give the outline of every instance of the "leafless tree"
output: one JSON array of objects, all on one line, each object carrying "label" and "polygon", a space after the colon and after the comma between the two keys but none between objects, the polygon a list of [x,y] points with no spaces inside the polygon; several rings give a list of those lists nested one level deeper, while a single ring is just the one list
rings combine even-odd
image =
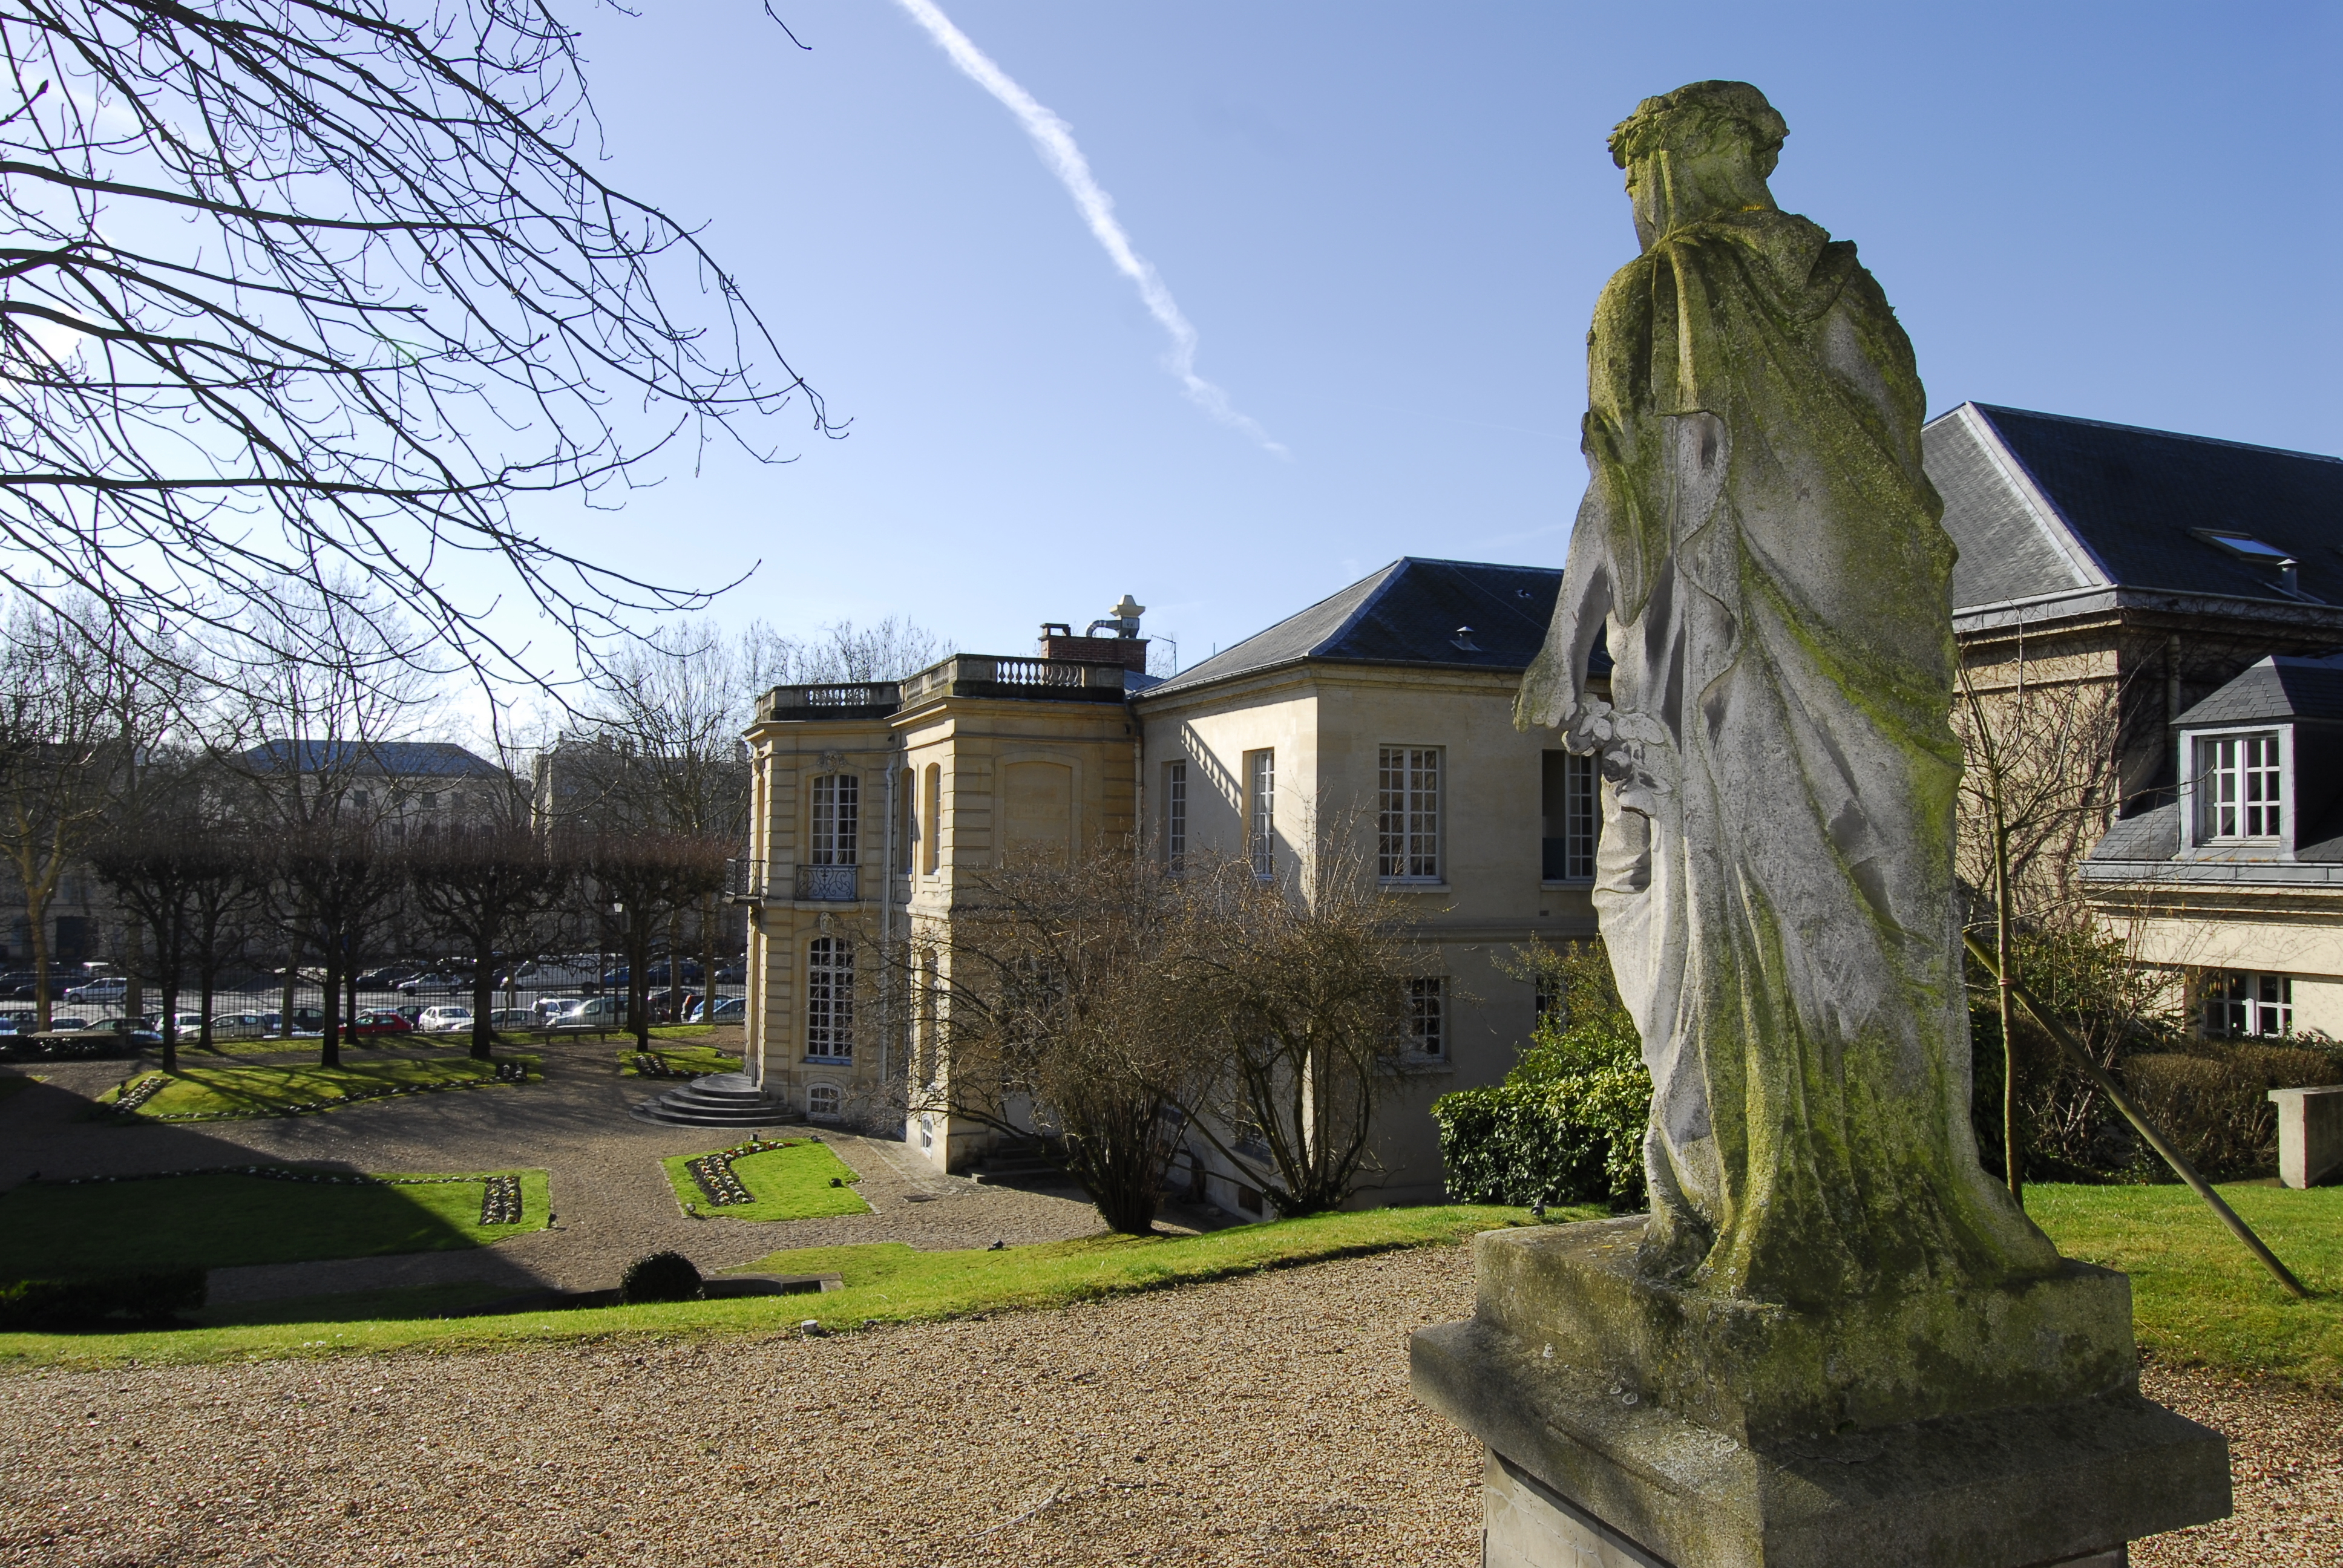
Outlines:
[{"label": "leafless tree", "polygon": [[1216,1070],[1201,1093],[1182,1101],[1192,1130],[1267,1194],[1282,1215],[1306,1214],[1340,1207],[1372,1174],[1375,1113],[1405,1062],[1411,1040],[1407,981],[1421,968],[1398,911],[1376,890],[1358,857],[1343,847],[1355,837],[1336,833],[1322,837],[1306,890],[1262,879],[1246,859],[1190,859],[1183,874],[1179,996],[1190,1030],[1217,1040]]},{"label": "leafless tree", "polygon": [[574,884],[576,869],[547,837],[532,831],[522,810],[473,826],[456,825],[407,847],[406,867],[414,900],[435,934],[458,945],[472,960],[471,1056],[484,1061],[491,1057],[496,1032],[490,1024],[498,968],[536,956],[549,917],[563,905]]},{"label": "leafless tree", "polygon": [[584,652],[646,612],[696,607],[705,595],[653,584],[588,559],[514,519],[515,500],[555,491],[615,497],[655,455],[729,438],[764,460],[763,418],[800,397],[817,433],[839,433],[736,285],[689,227],[603,180],[575,35],[542,0],[464,0],[413,8],[379,0],[8,0],[0,13],[0,583],[161,666],[192,642],[222,655],[221,679],[338,656],[307,640],[318,624],[260,615],[292,582],[335,605],[382,595],[411,607],[419,623],[408,656],[435,645],[484,673],[536,680],[540,669],[488,625],[488,590],[471,598],[451,587],[450,568],[499,569],[505,593],[559,625]]},{"label": "leafless tree", "polygon": [[1070,861],[1063,856],[960,874],[969,883],[950,920],[930,926],[900,955],[922,1022],[922,1058],[910,1072],[911,1113],[942,1111],[1014,1138],[1054,1135],[1062,1144],[1067,1165],[1112,1230],[1135,1235],[1151,1232],[1182,1133],[1180,1101],[1198,1099],[1213,1074],[1204,1059],[1213,1042],[1194,1033],[1178,1001],[1180,890],[1156,865],[1123,846],[1106,846]]}]

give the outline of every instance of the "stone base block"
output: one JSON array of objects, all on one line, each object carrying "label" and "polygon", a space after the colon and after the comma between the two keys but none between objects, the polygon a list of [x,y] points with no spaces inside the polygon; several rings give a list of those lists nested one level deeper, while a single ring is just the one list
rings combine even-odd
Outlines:
[{"label": "stone base block", "polygon": [[1412,1376],[1416,1395],[1495,1452],[1488,1510],[1487,1562],[1522,1568],[2041,1568],[2053,1563],[2119,1562],[2125,1542],[2227,1515],[2230,1505],[2227,1442],[2221,1436],[2127,1392],[1797,1441],[1745,1442],[1662,1407],[1608,1377],[1477,1320],[1422,1330],[1412,1342]]}]

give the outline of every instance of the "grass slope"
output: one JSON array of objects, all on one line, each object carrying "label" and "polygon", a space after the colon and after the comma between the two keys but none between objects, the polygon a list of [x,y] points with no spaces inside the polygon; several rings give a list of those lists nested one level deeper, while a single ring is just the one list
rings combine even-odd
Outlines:
[{"label": "grass slope", "polygon": [[2142,1346],[2174,1362],[2272,1373],[2332,1389],[2343,1373],[2343,1187],[2298,1191],[2244,1183],[2220,1185],[2219,1192],[2311,1291],[2314,1299],[2299,1302],[2286,1293],[2196,1195],[2178,1184],[2141,1187],[2040,1185],[2026,1188],[2026,1211],[2068,1256],[2126,1271],[2132,1279],[2136,1331]]},{"label": "grass slope", "polygon": [[299,1261],[473,1248],[545,1225],[549,1207],[548,1176],[543,1171],[516,1171],[522,1177],[523,1217],[518,1224],[486,1227],[478,1223],[484,1187],[478,1181],[393,1187],[284,1181],[232,1173],[134,1181],[25,1184],[0,1197],[0,1277],[91,1277],[181,1268]]},{"label": "grass slope", "polygon": [[[852,1188],[860,1178],[822,1142],[805,1140],[788,1141],[735,1160],[732,1169],[755,1200],[751,1204],[712,1208],[685,1167],[696,1155],[668,1158],[662,1162],[678,1201],[706,1218],[769,1221],[870,1212],[870,1206]],[[831,1187],[832,1178],[845,1184]]]},{"label": "grass slope", "polygon": [[[914,1321],[978,1311],[1050,1306],[1328,1259],[1459,1241],[1480,1231],[1528,1222],[1524,1210],[1456,1205],[1370,1211],[1240,1227],[1195,1237],[1110,1238],[1001,1251],[920,1253],[899,1242],[777,1253],[747,1267],[753,1271],[840,1271],[849,1282],[843,1292],[467,1319],[353,1321],[318,1302],[314,1321],[104,1335],[0,1334],[0,1366],[176,1362],[411,1349],[463,1350],[652,1334],[792,1332],[809,1315],[837,1331],[868,1320]],[[1566,1218],[1595,1218],[1596,1211],[1578,1210]]]},{"label": "grass slope", "polygon": [[[206,1119],[231,1120],[277,1114],[296,1107],[319,1105],[330,1110],[340,1101],[367,1098],[384,1088],[465,1084],[493,1078],[498,1064],[460,1057],[449,1059],[397,1060],[347,1062],[337,1068],[306,1065],[183,1066],[171,1081],[122,1124],[132,1125],[145,1120]],[[109,1104],[118,1098],[118,1088],[99,1096],[98,1104]],[[524,1062],[536,1072],[538,1058],[505,1058]],[[133,1081],[149,1074],[133,1073]]]}]

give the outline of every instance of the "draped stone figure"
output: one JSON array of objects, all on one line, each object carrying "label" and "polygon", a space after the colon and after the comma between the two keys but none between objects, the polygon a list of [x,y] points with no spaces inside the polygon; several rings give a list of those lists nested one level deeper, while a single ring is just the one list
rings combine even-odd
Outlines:
[{"label": "draped stone figure", "polygon": [[[1638,1264],[1645,1276],[1704,1292],[1815,1308],[1880,1292],[2000,1283],[2056,1271],[2056,1251],[1978,1164],[1969,1122],[1969,1047],[1956,914],[1953,809],[1961,760],[1949,724],[1955,672],[1949,581],[1954,551],[1921,460],[1922,390],[1909,342],[1853,246],[1775,206],[1766,185],[1787,127],[1755,87],[1711,81],[1644,101],[1610,140],[1626,178],[1643,254],[1611,278],[1594,314],[1584,445],[1591,473],[1547,645],[1524,679],[1516,720],[1563,727],[1565,747],[1600,757],[1604,817],[1594,902],[1656,1089],[1645,1148],[1652,1210]],[[1614,668],[1607,704],[1587,689],[1587,655],[1605,624]]]}]

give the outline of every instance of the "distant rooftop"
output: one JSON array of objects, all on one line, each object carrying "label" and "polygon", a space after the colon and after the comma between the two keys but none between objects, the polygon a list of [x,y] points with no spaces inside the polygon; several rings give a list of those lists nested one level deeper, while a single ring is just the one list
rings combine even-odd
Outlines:
[{"label": "distant rooftop", "polygon": [[[1525,670],[1544,644],[1560,586],[1562,570],[1404,557],[1356,583],[1147,690],[1150,699],[1243,676],[1312,662],[1477,669],[1511,673]],[[1599,648],[1594,655],[1598,674],[1610,670],[1608,654]]]},{"label": "distant rooftop", "polygon": [[305,773],[351,771],[405,778],[502,779],[503,770],[457,745],[429,742],[359,742],[301,739],[272,742],[242,752],[240,759],[251,769],[281,771],[290,767]]}]

